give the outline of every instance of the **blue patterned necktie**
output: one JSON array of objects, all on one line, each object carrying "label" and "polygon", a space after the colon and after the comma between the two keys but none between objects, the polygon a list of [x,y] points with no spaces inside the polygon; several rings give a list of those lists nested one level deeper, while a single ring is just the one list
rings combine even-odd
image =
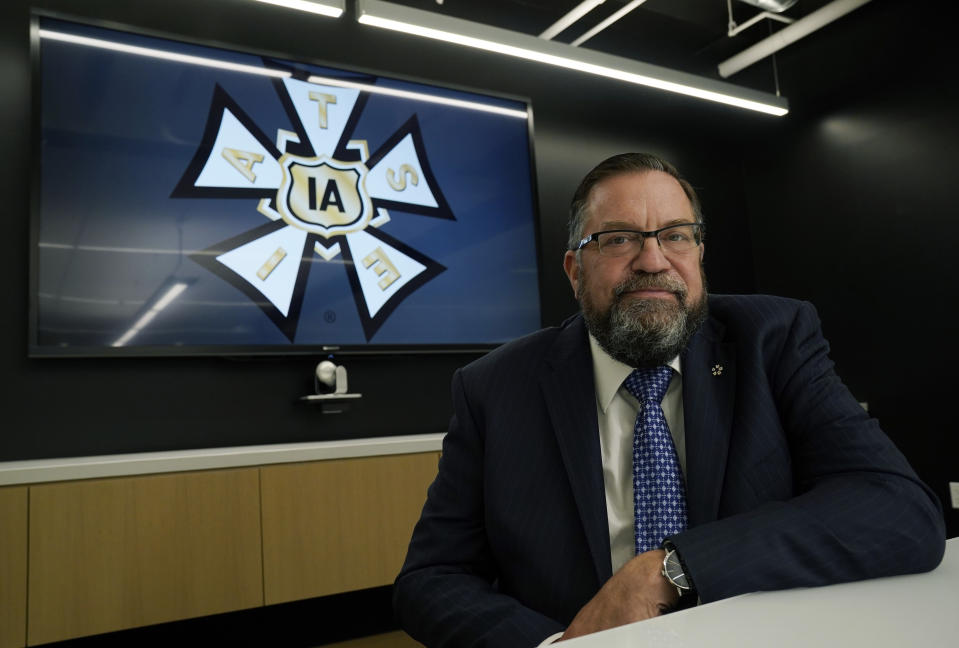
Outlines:
[{"label": "blue patterned necktie", "polygon": [[687,525],[687,515],[685,489],[676,451],[661,405],[672,375],[672,367],[662,366],[649,369],[636,369],[624,380],[624,387],[641,402],[634,427],[633,451],[634,523],[635,550],[637,554],[659,548],[664,538],[684,530]]}]

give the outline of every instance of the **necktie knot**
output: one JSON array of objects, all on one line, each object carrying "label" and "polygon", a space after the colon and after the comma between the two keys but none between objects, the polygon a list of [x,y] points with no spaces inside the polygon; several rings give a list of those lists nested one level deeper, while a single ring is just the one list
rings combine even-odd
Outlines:
[{"label": "necktie knot", "polygon": [[641,369],[635,369],[626,379],[623,383],[627,390],[642,403],[650,401],[660,404],[669,386],[673,371],[670,366],[663,365],[657,367]]}]

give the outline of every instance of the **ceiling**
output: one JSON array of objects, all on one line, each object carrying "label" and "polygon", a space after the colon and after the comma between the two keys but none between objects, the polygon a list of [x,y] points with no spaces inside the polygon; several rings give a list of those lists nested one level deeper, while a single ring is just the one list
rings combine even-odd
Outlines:
[{"label": "ceiling", "polygon": [[[720,80],[718,64],[787,25],[766,18],[731,38],[728,34],[731,7],[733,21],[739,26],[763,11],[741,0],[648,0],[617,22],[584,43],[581,47]],[[899,0],[874,0],[769,57],[725,79],[731,83],[773,93],[779,88],[792,104],[803,97],[812,100],[843,89],[851,73],[860,74],[888,49],[882,46],[895,32],[910,3]],[[581,0],[441,0],[389,0],[395,3],[537,36],[579,4]],[[630,0],[607,0],[553,39],[567,44],[627,4]],[[799,0],[779,15],[798,20],[828,4],[833,0]]]}]

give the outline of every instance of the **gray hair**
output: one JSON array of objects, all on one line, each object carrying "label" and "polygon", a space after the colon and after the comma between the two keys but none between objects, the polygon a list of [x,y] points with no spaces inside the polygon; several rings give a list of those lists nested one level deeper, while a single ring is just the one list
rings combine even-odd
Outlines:
[{"label": "gray hair", "polygon": [[586,206],[590,193],[595,185],[604,180],[617,175],[635,172],[658,171],[667,173],[679,182],[691,204],[696,222],[702,223],[703,219],[700,201],[692,185],[681,176],[676,168],[667,161],[652,154],[640,153],[623,153],[611,157],[601,162],[584,177],[573,196],[570,207],[570,215],[568,223],[568,249],[574,250],[583,237],[583,231],[587,217]]}]

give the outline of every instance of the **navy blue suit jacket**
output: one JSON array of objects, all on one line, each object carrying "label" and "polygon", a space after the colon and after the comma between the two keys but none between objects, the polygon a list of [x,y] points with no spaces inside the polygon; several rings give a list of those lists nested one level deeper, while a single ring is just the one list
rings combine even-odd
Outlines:
[{"label": "navy blue suit jacket", "polygon": [[[682,355],[689,530],[672,537],[704,603],[751,591],[818,585],[933,569],[942,558],[945,534],[940,504],[835,374],[814,308],[806,303],[774,297],[710,296],[710,316]],[[395,584],[394,605],[403,628],[428,647],[530,646],[563,629],[612,574],[591,358],[583,319],[578,316],[563,324],[509,343],[457,372],[453,380],[454,417],[444,443],[440,468],[412,537],[406,562]]]}]

